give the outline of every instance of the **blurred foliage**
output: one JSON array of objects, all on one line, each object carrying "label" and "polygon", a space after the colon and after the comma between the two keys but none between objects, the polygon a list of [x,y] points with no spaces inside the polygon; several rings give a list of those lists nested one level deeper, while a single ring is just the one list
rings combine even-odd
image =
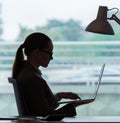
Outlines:
[{"label": "blurred foliage", "polygon": [[83,27],[79,25],[81,25],[80,22],[76,21],[71,19],[65,22],[59,20],[51,19],[53,20],[49,20],[47,24],[43,26],[38,26],[33,29],[28,28],[21,25],[20,26],[20,31],[18,36],[16,40],[17,41],[23,41],[26,36],[27,35],[33,32],[42,32],[46,34],[51,37],[52,40],[57,41],[76,41],[83,40],[84,34]]}]

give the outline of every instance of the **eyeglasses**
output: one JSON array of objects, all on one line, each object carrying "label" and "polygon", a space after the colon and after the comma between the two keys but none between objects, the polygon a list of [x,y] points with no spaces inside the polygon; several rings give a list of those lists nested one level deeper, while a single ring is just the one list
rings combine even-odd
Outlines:
[{"label": "eyeglasses", "polygon": [[46,53],[52,57],[53,53],[54,52],[43,50],[38,49],[41,50],[39,51]]}]

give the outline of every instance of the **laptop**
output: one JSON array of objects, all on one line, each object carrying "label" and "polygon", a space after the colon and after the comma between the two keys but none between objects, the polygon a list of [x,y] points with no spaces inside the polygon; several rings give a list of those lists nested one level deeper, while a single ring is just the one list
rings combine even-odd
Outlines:
[{"label": "laptop", "polygon": [[97,85],[96,86],[95,93],[94,93],[92,98],[90,99],[81,99],[69,101],[60,101],[59,104],[72,103],[77,103],[82,104],[80,105],[87,104],[93,102],[96,98],[99,88],[100,84],[103,74],[105,66],[105,64],[103,64],[101,68],[100,73],[98,77]]}]

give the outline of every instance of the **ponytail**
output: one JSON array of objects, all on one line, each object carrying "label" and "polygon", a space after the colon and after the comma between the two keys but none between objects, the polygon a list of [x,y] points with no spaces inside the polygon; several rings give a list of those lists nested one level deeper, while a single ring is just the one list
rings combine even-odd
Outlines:
[{"label": "ponytail", "polygon": [[20,71],[21,66],[22,62],[24,59],[23,50],[22,50],[24,47],[23,43],[22,46],[21,44],[16,53],[16,54],[13,66],[12,71],[12,78],[15,78],[15,80],[17,76],[19,71]]}]

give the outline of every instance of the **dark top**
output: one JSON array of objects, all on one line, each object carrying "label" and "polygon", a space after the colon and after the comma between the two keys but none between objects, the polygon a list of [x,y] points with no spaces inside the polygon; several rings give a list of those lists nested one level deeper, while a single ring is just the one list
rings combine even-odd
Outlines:
[{"label": "dark top", "polygon": [[40,70],[36,68],[28,62],[24,61],[21,67],[21,71],[19,73],[17,77],[17,81],[20,88],[20,90],[23,96],[25,101],[26,101],[27,108],[29,109],[29,114],[32,116],[45,116],[49,114],[54,114],[59,113],[71,115],[71,112],[73,116],[74,115],[76,114],[75,110],[72,104],[67,104],[69,105],[65,106],[58,110],[55,110],[55,109],[58,105],[57,99],[56,98],[52,92],[44,79],[42,78]]}]

